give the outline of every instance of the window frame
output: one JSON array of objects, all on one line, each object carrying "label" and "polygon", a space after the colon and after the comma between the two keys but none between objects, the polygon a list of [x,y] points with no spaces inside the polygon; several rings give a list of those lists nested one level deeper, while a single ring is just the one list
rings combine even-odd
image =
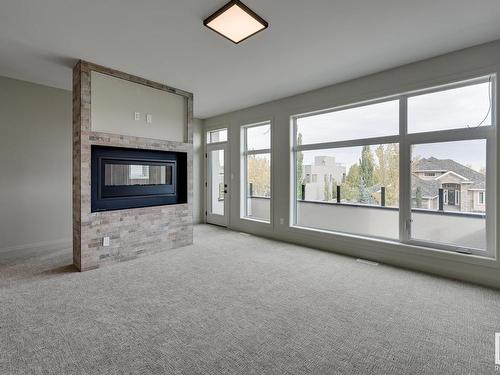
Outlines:
[{"label": "window frame", "polygon": [[[206,131],[205,137],[206,141],[205,140],[205,145],[213,145],[224,144],[228,143],[229,137],[229,131],[227,127],[217,127],[219,128],[210,129]],[[211,139],[211,134],[216,132],[220,132],[225,130],[226,134],[226,140],[224,141],[212,142]]]},{"label": "window frame", "polygon": [[[462,80],[374,99],[317,111],[294,115],[290,116],[291,128],[291,142],[290,219],[289,226],[306,230],[317,231],[350,237],[374,240],[380,240],[378,237],[305,227],[297,224],[297,176],[297,152],[305,151],[395,143],[399,145],[399,239],[394,240],[386,239],[381,240],[434,250],[471,254],[495,259],[496,243],[495,227],[496,223],[496,194],[485,194],[485,206],[494,208],[486,210],[486,246],[485,250],[464,248],[457,246],[411,238],[411,145],[483,139],[486,141],[486,190],[495,191],[497,160],[497,77],[496,73],[490,73],[476,78]],[[408,133],[408,98],[412,97],[481,83],[490,82],[491,98],[491,125],[484,125],[479,127],[450,129],[412,133]],[[342,141],[297,145],[297,122],[299,118],[335,111],[359,107],[391,100],[399,100],[399,134],[395,135]]]},{"label": "window frame", "polygon": [[[273,220],[272,209],[272,202],[273,196],[272,191],[273,189],[272,176],[272,121],[271,120],[258,121],[260,122],[246,124],[241,126],[241,186],[240,190],[241,194],[240,199],[241,199],[240,210],[240,219],[252,221],[268,225],[271,225]],[[270,189],[271,193],[270,200],[270,216],[269,220],[260,219],[249,216],[247,212],[248,208],[247,204],[248,190],[248,156],[255,155],[261,155],[264,154],[269,154],[270,162]],[[268,125],[269,125],[270,131],[269,138],[270,136],[269,148],[248,150],[247,133],[247,129]]]},{"label": "window frame", "polygon": [[485,198],[486,196],[485,191],[479,191],[478,194],[478,205],[485,205]]}]

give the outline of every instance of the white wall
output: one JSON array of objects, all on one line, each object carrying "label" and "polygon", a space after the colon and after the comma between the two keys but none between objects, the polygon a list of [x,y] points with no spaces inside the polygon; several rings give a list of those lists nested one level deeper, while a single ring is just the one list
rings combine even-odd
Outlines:
[{"label": "white wall", "polygon": [[[0,252],[12,250],[63,247],[67,247],[70,252],[72,217],[71,201],[72,125],[72,92],[12,79],[0,76]],[[195,119],[193,125],[194,196],[193,200],[194,222],[199,222],[203,211],[202,202],[203,159],[202,122]]]},{"label": "white wall", "polygon": [[[426,60],[332,86],[207,119],[204,122],[205,130],[221,127],[228,127],[229,131],[232,181],[231,190],[237,193],[231,194],[229,227],[236,230],[249,232],[265,236],[356,256],[475,282],[500,287],[500,261],[445,252],[432,251],[412,246],[325,233],[321,233],[290,227],[290,137],[290,115],[308,112],[343,105],[479,76],[491,73],[500,73],[500,41],[486,44]],[[272,120],[273,131],[272,178],[272,223],[268,225],[240,219],[240,178],[240,125],[266,120]],[[497,248],[497,260],[500,255]]]},{"label": "white wall", "polygon": [[[125,80],[92,71],[91,76],[91,91],[92,111],[91,116],[92,130],[94,131],[174,141],[184,142],[186,126],[186,101],[184,97]],[[146,120],[146,114],[152,114],[152,123],[148,124]],[[135,111],[140,113],[140,120],[136,121],[134,117]]]},{"label": "white wall", "polygon": [[71,170],[72,96],[71,92],[11,79],[0,77],[0,250],[49,246],[68,246],[71,241],[72,218],[71,213]]}]

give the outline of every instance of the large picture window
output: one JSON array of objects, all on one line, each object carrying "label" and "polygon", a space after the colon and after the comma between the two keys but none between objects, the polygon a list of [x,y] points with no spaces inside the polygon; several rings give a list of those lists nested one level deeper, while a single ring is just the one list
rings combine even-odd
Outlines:
[{"label": "large picture window", "polygon": [[486,194],[487,190],[495,191],[495,116],[496,76],[486,77],[398,95],[388,98],[320,112],[293,116],[293,143],[294,185],[292,191],[294,196],[293,225],[298,227],[400,241],[404,243],[474,254],[493,255],[495,237],[494,233],[495,217],[494,206],[494,194]]},{"label": "large picture window", "polygon": [[266,122],[244,126],[242,129],[242,202],[242,217],[266,222],[270,222],[271,210],[271,126],[270,122]]}]

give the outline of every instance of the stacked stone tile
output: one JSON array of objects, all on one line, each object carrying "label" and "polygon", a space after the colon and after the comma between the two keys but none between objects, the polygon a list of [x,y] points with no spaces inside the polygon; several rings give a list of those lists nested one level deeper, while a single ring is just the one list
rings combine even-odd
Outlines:
[{"label": "stacked stone tile", "polygon": [[[192,175],[193,158],[192,151],[192,128],[193,94],[121,72],[83,61],[79,61],[73,71],[73,260],[76,267],[83,271],[157,252],[189,245],[193,240],[192,213],[193,186]],[[91,213],[91,188],[90,181],[91,145],[100,145],[143,149],[186,152],[188,172],[188,204],[151,207]],[[91,131],[91,70],[183,96],[187,99],[186,123],[187,127],[185,142],[176,142],[96,132]],[[105,235],[111,237],[111,245],[107,247],[102,246],[102,239]]]}]

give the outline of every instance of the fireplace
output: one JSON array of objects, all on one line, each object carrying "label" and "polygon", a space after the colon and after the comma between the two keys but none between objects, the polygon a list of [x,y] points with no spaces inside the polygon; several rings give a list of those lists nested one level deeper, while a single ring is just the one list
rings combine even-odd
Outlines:
[{"label": "fireplace", "polygon": [[134,149],[100,146],[93,145],[91,149],[91,211],[94,212],[153,206],[187,203],[187,153],[177,152]]}]

